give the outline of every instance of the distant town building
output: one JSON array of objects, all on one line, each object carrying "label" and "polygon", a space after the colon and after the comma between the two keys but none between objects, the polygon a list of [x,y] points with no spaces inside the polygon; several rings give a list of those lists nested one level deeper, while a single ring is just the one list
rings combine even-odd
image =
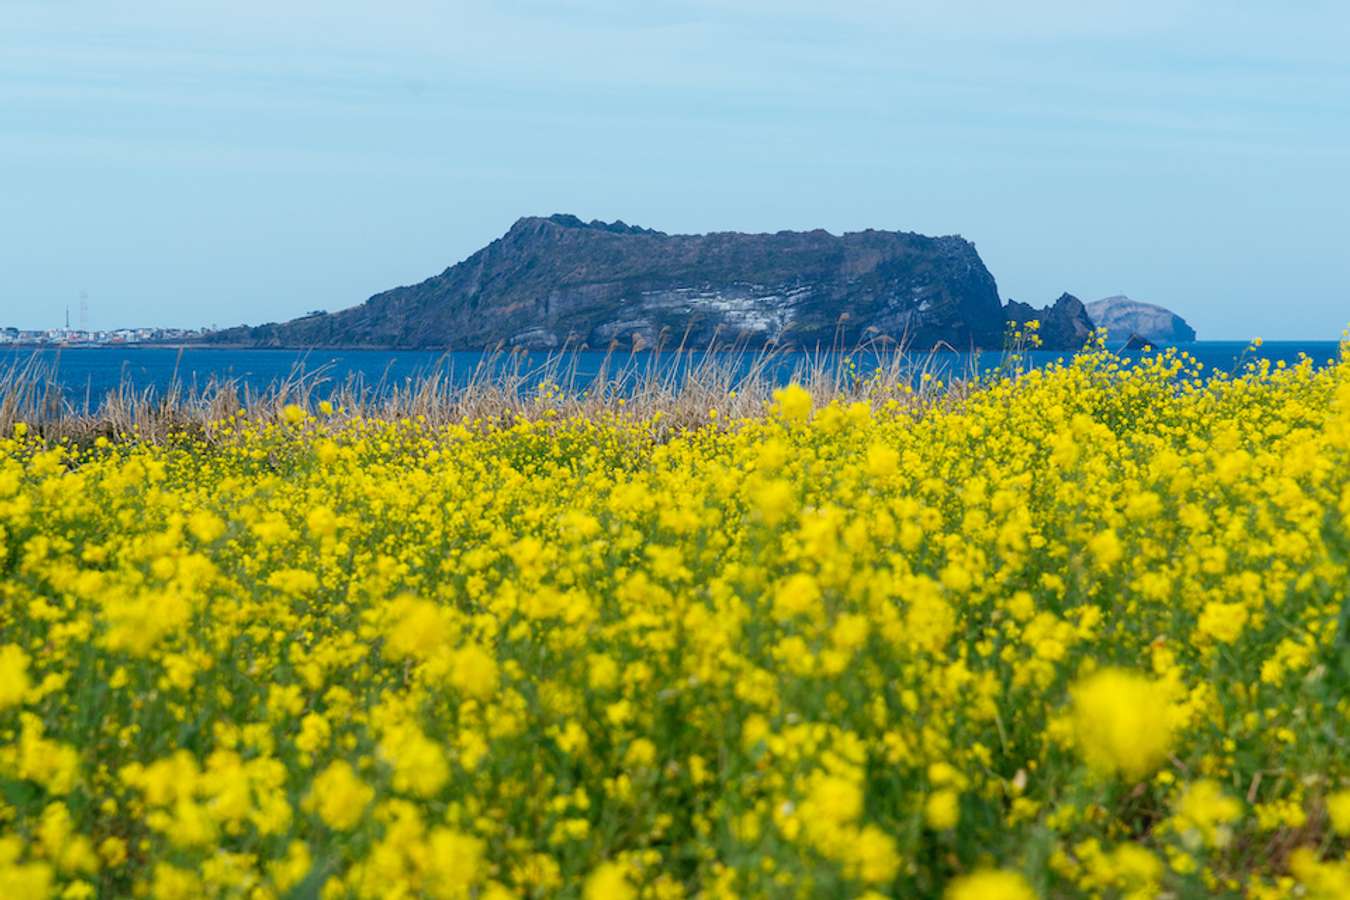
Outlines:
[{"label": "distant town building", "polygon": [[42,330],[25,330],[12,327],[0,327],[0,345],[52,347],[73,346],[97,346],[186,341],[192,341],[208,333],[208,329],[150,328],[122,328],[107,330],[59,328]]}]

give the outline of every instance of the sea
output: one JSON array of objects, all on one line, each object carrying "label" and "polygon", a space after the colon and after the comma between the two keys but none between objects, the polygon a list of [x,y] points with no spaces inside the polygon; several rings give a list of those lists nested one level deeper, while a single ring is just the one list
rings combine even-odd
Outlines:
[{"label": "sea", "polygon": [[[879,360],[865,350],[854,354],[817,354],[781,351],[770,354],[743,352],[686,353],[573,351],[562,353],[530,352],[503,353],[414,351],[235,349],[120,346],[0,349],[0,398],[16,384],[15,373],[27,370],[60,390],[75,408],[97,408],[110,391],[131,390],[140,395],[162,395],[173,387],[192,392],[226,381],[257,395],[288,380],[308,378],[314,386],[311,396],[318,398],[345,386],[375,394],[408,386],[433,375],[459,386],[475,378],[512,377],[527,389],[547,380],[582,389],[602,373],[613,379],[615,372],[677,374],[704,363],[714,363],[740,377],[754,370],[785,384],[807,368],[851,364],[860,374],[873,370]],[[1317,366],[1327,365],[1339,356],[1338,341],[1268,341],[1258,345],[1234,341],[1200,341],[1182,347],[1203,366],[1203,374],[1238,373],[1251,362],[1263,359],[1292,366],[1307,356]],[[948,381],[994,370],[1009,363],[1003,352],[966,353],[946,351],[927,354],[911,353],[904,360],[915,380],[925,376]],[[1072,353],[1036,350],[1024,353],[1024,367],[1037,367],[1068,359]],[[1122,356],[1140,358],[1146,351],[1118,351]]]}]

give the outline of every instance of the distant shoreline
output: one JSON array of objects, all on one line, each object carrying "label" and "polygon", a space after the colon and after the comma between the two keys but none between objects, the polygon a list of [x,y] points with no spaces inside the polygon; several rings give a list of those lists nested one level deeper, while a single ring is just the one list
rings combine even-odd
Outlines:
[{"label": "distant shoreline", "polygon": [[[0,352],[8,350],[82,351],[95,350],[191,350],[308,352],[313,351],[359,352],[473,353],[516,352],[529,353],[610,352],[610,348],[594,347],[523,348],[502,347],[498,349],[474,348],[416,347],[396,345],[259,345],[244,343],[153,343],[149,342],[110,344],[62,344],[9,342],[0,344]],[[1154,344],[1154,349],[1178,348],[1183,349],[1196,346],[1252,343],[1252,338],[1210,339],[1168,344]],[[973,351],[941,346],[928,352],[908,347],[905,352],[923,355],[931,353],[986,354],[1004,352],[1003,348],[977,348]],[[1264,344],[1317,344],[1340,345],[1341,338],[1293,338],[1264,340]],[[650,352],[704,352],[711,348],[703,347],[664,348],[645,346],[637,350],[629,348],[613,351],[627,353]],[[774,352],[833,352],[833,348],[819,348],[783,347]],[[717,352],[743,353],[764,351],[764,347],[739,348],[729,347],[712,348]],[[1045,350],[1036,347],[1037,352],[1075,353],[1079,350]],[[870,348],[863,347],[842,351],[848,353],[865,351]]]},{"label": "distant shoreline", "polygon": [[[31,350],[72,350],[76,351],[124,349],[129,350],[155,349],[190,350],[271,350],[300,352],[312,350],[324,350],[388,352],[404,351],[427,352],[438,352],[437,348],[410,348],[391,345],[373,345],[261,346],[239,343],[155,343],[149,342],[106,344],[83,344],[15,343],[0,344],[0,349]],[[440,352],[485,352],[481,351],[445,351]]]}]

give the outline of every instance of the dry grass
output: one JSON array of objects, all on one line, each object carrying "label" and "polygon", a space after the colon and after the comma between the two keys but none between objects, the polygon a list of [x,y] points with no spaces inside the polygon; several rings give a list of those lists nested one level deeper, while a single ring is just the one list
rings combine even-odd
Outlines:
[{"label": "dry grass", "polygon": [[648,419],[659,413],[663,431],[707,424],[712,408],[723,421],[763,414],[776,388],[795,381],[810,390],[818,402],[863,400],[878,405],[893,401],[916,407],[959,395],[973,384],[972,366],[952,373],[951,356],[941,353],[915,354],[898,345],[873,343],[846,353],[836,350],[807,353],[770,349],[752,352],[732,347],[707,353],[678,348],[642,354],[606,354],[596,374],[584,371],[577,353],[557,352],[540,363],[523,353],[507,351],[485,354],[469,372],[456,371],[450,355],[413,378],[370,380],[358,373],[338,378],[330,366],[307,368],[303,363],[259,390],[238,378],[214,378],[202,384],[185,384],[177,377],[164,389],[137,385],[127,378],[106,394],[73,396],[58,378],[59,360],[35,355],[0,369],[0,434],[20,421],[49,439],[85,442],[101,436],[131,436],[154,441],[176,432],[213,433],[215,425],[242,411],[253,421],[273,421],[291,404],[315,411],[323,400],[333,404],[336,422],[357,418],[399,419],[421,417],[431,425],[472,422],[501,424],[545,418],[619,416]]}]

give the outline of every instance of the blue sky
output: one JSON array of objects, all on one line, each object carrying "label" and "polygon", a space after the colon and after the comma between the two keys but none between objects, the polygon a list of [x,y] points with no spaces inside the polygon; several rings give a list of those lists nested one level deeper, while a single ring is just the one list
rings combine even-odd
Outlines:
[{"label": "blue sky", "polygon": [[0,0],[0,326],[53,327],[87,295],[90,326],[251,324],[357,304],[376,291],[433,275],[503,233],[518,216],[561,211],[675,231],[885,228],[964,236],[975,242],[1005,296],[1042,305],[1067,290],[1087,300],[1121,292],[1177,309],[1207,338],[1337,338],[1350,316],[1350,4],[1312,0],[1079,2],[707,0],[570,0],[484,3],[330,0]]}]

